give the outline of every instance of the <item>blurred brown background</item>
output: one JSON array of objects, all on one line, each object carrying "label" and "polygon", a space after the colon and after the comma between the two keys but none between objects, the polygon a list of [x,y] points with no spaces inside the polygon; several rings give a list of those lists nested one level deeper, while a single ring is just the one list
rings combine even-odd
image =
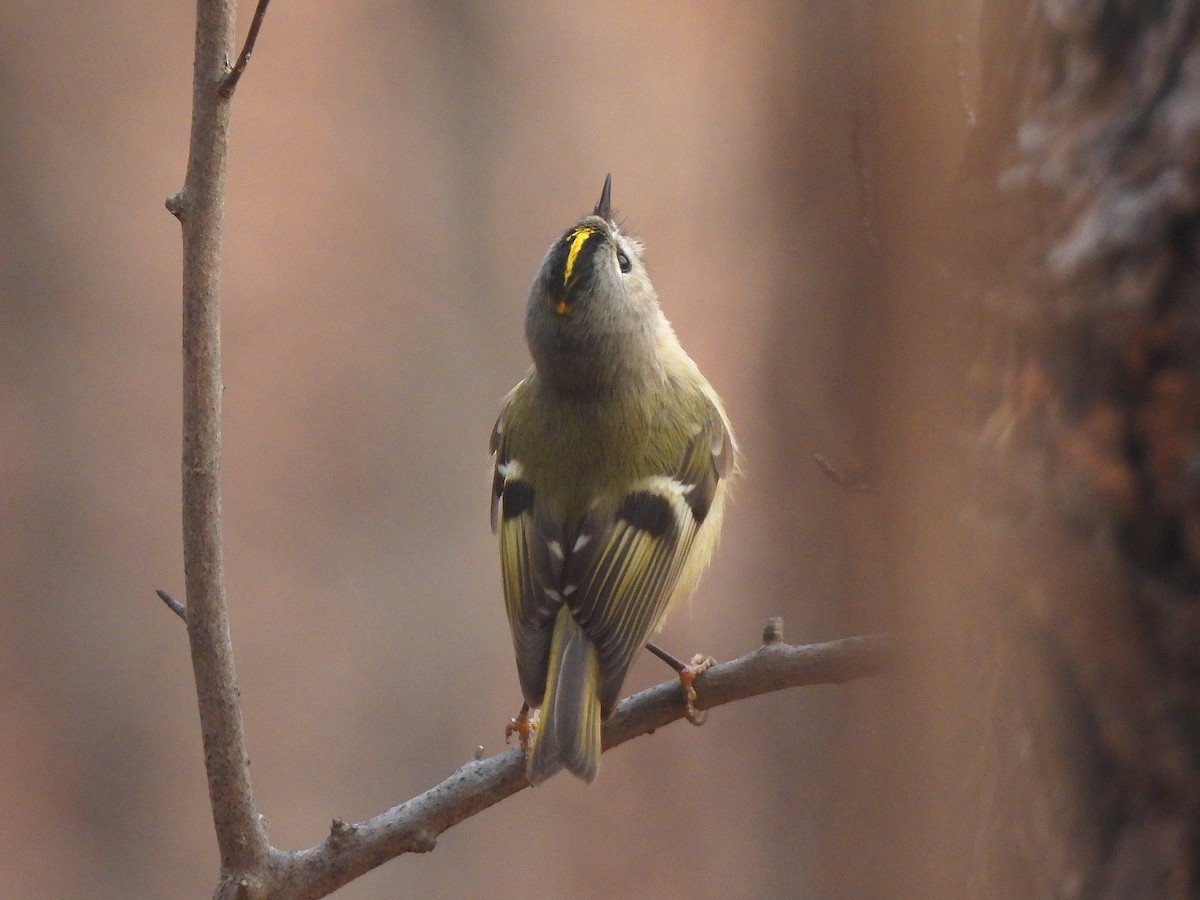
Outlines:
[{"label": "blurred brown background", "polygon": [[[921,304],[941,262],[923,249],[929,206],[955,178],[976,115],[978,2],[667,4],[308,3],[275,3],[234,106],[224,272],[225,534],[232,621],[256,794],[278,847],[311,846],[335,817],[361,820],[432,785],[482,746],[493,754],[519,699],[487,514],[487,438],[502,396],[527,369],[521,322],[527,285],[547,245],[594,202],[609,171],[619,218],[647,243],[650,272],[682,341],[726,400],[746,457],[722,548],[692,607],[672,617],[662,641],[677,652],[733,657],[754,647],[767,616],[783,615],[789,641],[807,642],[896,626],[891,600],[907,565],[935,582],[953,568],[936,495],[904,467],[936,472],[928,431],[956,427],[942,373],[962,361],[954,322]],[[162,201],[182,185],[190,104],[193,7],[140,1],[112,5],[9,3],[0,7],[0,657],[0,896],[201,897],[211,891],[217,866],[184,629],[153,595],[157,586],[182,594],[179,512],[179,232]],[[879,855],[908,824],[896,807],[894,758],[875,752],[896,725],[886,683],[785,691],[717,711],[701,731],[677,725],[607,755],[590,790],[563,776],[446,833],[433,854],[396,860],[343,890],[344,897],[877,896]],[[836,486],[811,460],[814,452],[900,485],[909,528],[887,529],[877,500]],[[663,667],[643,657],[626,687],[631,691],[666,678]]]}]

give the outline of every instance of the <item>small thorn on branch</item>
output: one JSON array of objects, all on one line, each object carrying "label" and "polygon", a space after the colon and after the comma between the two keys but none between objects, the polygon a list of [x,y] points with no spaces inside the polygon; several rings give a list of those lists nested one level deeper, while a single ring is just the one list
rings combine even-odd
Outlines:
[{"label": "small thorn on branch", "polygon": [[219,89],[221,97],[228,99],[233,93],[242,75],[246,69],[255,45],[270,0],[258,0],[245,43],[237,61],[226,76]]},{"label": "small thorn on branch", "polygon": [[187,624],[187,613],[186,606],[164,590],[156,589],[157,596],[174,612]]}]

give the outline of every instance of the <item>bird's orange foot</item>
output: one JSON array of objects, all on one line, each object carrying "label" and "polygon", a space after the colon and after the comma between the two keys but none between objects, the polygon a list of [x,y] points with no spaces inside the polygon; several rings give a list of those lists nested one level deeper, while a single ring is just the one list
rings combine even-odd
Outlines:
[{"label": "bird's orange foot", "polygon": [[530,716],[528,704],[523,703],[520,711],[516,717],[510,719],[505,728],[505,740],[506,744],[510,742],[515,733],[517,736],[523,756],[528,757],[530,751],[532,734],[534,726]]},{"label": "bird's orange foot", "polygon": [[697,693],[693,685],[696,678],[715,665],[715,659],[701,654],[696,654],[687,665],[682,666],[679,670],[679,678],[685,704],[685,716],[690,723],[696,726],[703,725],[707,718],[707,712],[696,709],[695,704]]}]

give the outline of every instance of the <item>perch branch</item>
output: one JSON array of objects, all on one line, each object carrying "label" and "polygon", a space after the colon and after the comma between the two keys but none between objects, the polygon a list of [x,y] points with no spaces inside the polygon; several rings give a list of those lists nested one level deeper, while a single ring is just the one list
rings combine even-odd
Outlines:
[{"label": "perch branch", "polygon": [[[521,750],[515,747],[491,757],[468,761],[434,788],[358,825],[335,819],[327,838],[320,844],[302,851],[273,850],[269,867],[262,880],[267,895],[292,899],[324,897],[366,872],[401,854],[434,850],[439,834],[528,786]],[[893,653],[886,635],[870,635],[805,646],[785,645],[775,619],[765,633],[767,643],[739,659],[718,664],[696,679],[696,707],[702,710],[791,686],[840,683],[885,672],[893,665]],[[638,736],[651,733],[685,716],[679,681],[672,679],[624,700],[603,729],[603,747],[607,751]]]}]

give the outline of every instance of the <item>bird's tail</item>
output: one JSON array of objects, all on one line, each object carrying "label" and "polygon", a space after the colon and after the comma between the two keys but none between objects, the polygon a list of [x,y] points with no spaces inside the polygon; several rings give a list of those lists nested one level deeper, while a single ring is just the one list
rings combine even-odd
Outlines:
[{"label": "bird's tail", "polygon": [[597,776],[601,751],[601,708],[598,694],[599,661],[596,647],[564,605],[559,611],[554,627],[545,693],[528,763],[527,776],[532,785],[540,784],[564,766],[578,777],[589,783]]}]

